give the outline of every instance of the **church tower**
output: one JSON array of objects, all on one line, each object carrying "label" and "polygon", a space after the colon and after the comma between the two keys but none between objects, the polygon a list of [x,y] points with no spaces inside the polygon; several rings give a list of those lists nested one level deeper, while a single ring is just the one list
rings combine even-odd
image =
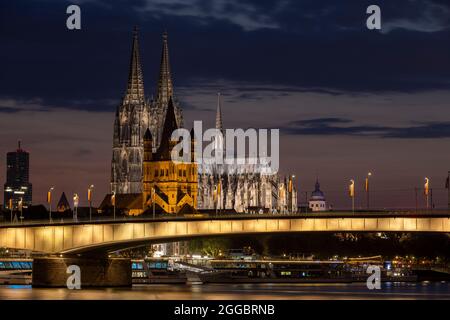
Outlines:
[{"label": "church tower", "polygon": [[[174,106],[171,98],[169,98],[167,110],[162,133],[162,140],[156,152],[152,152],[153,139],[149,129],[145,135],[145,158],[143,163],[144,173],[143,181],[144,207],[150,208],[154,206],[158,206],[158,211],[174,214],[187,209],[191,214],[197,207],[198,182],[197,177],[198,171],[196,162],[173,162],[171,158],[171,153],[174,147],[179,142],[171,140],[172,132],[178,128]],[[195,146],[195,141],[191,140],[191,145]],[[191,160],[193,159],[193,155],[191,155]]]},{"label": "church tower", "polygon": [[133,33],[133,38],[127,88],[120,104],[117,108],[115,116],[113,140],[113,152],[111,172],[111,190],[118,194],[125,193],[140,193],[142,189],[143,140],[144,134],[149,126],[150,110],[150,106],[145,100],[143,76],[140,59],[138,32],[136,26]]},{"label": "church tower", "polygon": [[176,99],[175,99],[170,65],[169,60],[168,37],[167,32],[163,32],[163,43],[161,57],[159,76],[155,100],[151,102],[152,121],[151,125],[152,135],[154,138],[154,148],[157,149],[161,142],[164,123],[166,116],[169,101],[172,100],[174,107],[175,114],[177,125],[179,128],[183,127],[183,118],[181,109]]}]

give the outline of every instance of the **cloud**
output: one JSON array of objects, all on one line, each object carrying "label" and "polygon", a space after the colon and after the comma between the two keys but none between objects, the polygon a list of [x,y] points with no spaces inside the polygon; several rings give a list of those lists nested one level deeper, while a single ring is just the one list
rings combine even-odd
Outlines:
[{"label": "cloud", "polygon": [[300,120],[291,122],[285,127],[280,130],[283,132],[291,135],[340,136],[358,136],[384,138],[415,139],[450,138],[450,122],[420,122],[415,125],[404,127],[378,126],[366,125],[348,125],[353,123],[353,120],[342,118],[313,118],[315,119]]},{"label": "cloud", "polygon": [[144,7],[135,7],[140,12],[144,12],[151,15],[157,19],[164,15],[169,15],[193,18],[200,20],[204,24],[209,24],[213,20],[225,21],[240,27],[245,31],[252,31],[262,29],[276,29],[280,27],[274,20],[256,5],[237,0],[230,1],[224,0],[201,1],[199,0],[194,1],[186,0],[146,0]]},{"label": "cloud", "polygon": [[108,111],[113,112],[119,103],[119,99],[85,99],[81,100],[57,98],[48,97],[48,98],[37,97],[29,99],[21,97],[4,97],[0,96],[0,113],[12,113],[27,112],[31,111],[36,112],[51,112],[56,110],[54,109],[61,109],[82,110],[92,112],[103,112]]},{"label": "cloud", "polygon": [[445,5],[434,3],[430,1],[425,2],[421,1],[409,1],[408,5],[414,12],[408,17],[396,18],[382,23],[381,33],[386,34],[394,30],[400,29],[405,30],[419,32],[430,33],[442,31],[450,28],[450,8]]},{"label": "cloud", "polygon": [[49,107],[42,105],[42,99],[38,98],[31,99],[15,98],[0,98],[0,113],[16,113],[29,111],[38,112],[49,111]]}]

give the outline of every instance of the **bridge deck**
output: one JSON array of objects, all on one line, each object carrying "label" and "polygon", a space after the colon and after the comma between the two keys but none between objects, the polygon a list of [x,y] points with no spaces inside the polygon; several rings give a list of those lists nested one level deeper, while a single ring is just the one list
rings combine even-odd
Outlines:
[{"label": "bridge deck", "polygon": [[43,224],[4,226],[0,227],[0,246],[4,247],[52,253],[77,254],[97,251],[106,252],[150,243],[209,236],[268,233],[307,232],[439,232],[450,233],[450,215],[437,214],[417,215],[369,214],[334,213],[332,214],[272,215],[236,215],[213,217],[208,217],[161,219],[136,219],[110,221],[74,222]]}]

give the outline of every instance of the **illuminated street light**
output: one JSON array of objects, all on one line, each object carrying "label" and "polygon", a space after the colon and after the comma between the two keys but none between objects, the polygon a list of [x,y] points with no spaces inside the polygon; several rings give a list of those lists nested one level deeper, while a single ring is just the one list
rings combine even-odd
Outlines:
[{"label": "illuminated street light", "polygon": [[89,208],[90,218],[90,222],[92,219],[92,195],[94,187],[94,185],[90,185],[90,187],[88,189],[88,196]]},{"label": "illuminated street light", "polygon": [[23,218],[24,220],[23,213],[23,199],[22,196],[19,200],[18,205],[20,212],[20,218],[22,224],[23,222]]},{"label": "illuminated street light", "polygon": [[372,175],[371,171],[370,173],[369,171],[365,180],[365,185],[366,197],[367,209],[368,211],[370,207],[369,202],[369,192],[370,188],[369,184],[370,182],[370,178]]},{"label": "illuminated street light", "polygon": [[115,221],[116,218],[116,195],[115,191],[112,191],[111,200],[111,202],[113,206],[113,215]]},{"label": "illuminated street light", "polygon": [[77,221],[77,213],[79,202],[79,197],[77,193],[76,192],[73,196],[73,203],[74,207],[73,220],[76,221]]},{"label": "illuminated street light", "polygon": [[355,183],[354,179],[352,179],[350,180],[349,191],[349,196],[351,197],[352,201],[352,211],[354,214],[355,204],[354,200],[355,196]]},{"label": "illuminated street light", "polygon": [[156,192],[155,186],[153,186],[152,189],[152,198],[153,214],[153,219],[155,219],[155,204],[156,196],[155,192]]},{"label": "illuminated street light", "polygon": [[48,192],[47,195],[47,202],[49,206],[49,221],[51,224],[52,220],[52,213],[51,204],[52,196],[52,192],[54,189],[54,187],[51,187]]},{"label": "illuminated street light", "polygon": [[429,207],[429,178],[425,177],[424,192],[424,194],[426,198],[426,208],[428,211]]},{"label": "illuminated street light", "polygon": [[295,175],[292,175],[290,180],[289,183],[289,204],[290,208],[288,210],[288,214],[290,210],[291,212],[293,212],[293,195],[294,183]]},{"label": "illuminated street light", "polygon": [[13,223],[13,202],[11,197],[9,200],[9,206],[11,217],[11,223]]}]

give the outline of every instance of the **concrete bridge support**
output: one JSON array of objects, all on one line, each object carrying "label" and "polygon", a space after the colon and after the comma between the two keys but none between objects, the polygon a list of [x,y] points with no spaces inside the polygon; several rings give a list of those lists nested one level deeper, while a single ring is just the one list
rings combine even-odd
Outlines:
[{"label": "concrete bridge support", "polygon": [[132,276],[131,263],[130,259],[114,258],[68,257],[46,257],[42,258],[35,258],[33,262],[32,283],[33,287],[67,287],[67,280],[74,273],[68,271],[68,266],[78,266],[80,271],[80,282],[81,288],[90,287],[130,287],[132,284]]}]

